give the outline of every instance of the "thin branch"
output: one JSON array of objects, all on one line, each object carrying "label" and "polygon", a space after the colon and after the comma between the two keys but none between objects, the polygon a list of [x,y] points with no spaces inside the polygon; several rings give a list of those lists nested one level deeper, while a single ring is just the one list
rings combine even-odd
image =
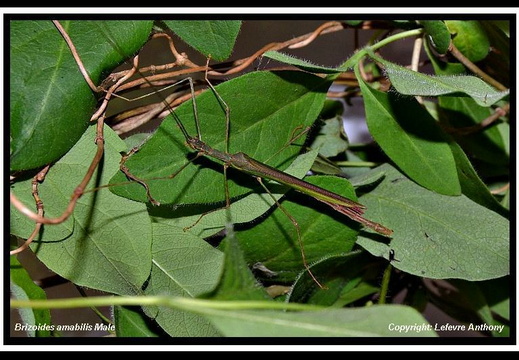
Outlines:
[{"label": "thin branch", "polygon": [[490,126],[501,117],[507,115],[510,110],[510,102],[501,107],[496,108],[493,114],[484,119],[479,123],[475,125],[467,127],[459,128],[454,128],[448,129],[449,132],[454,133],[461,135],[468,135],[472,133],[480,131]]},{"label": "thin branch", "polygon": [[490,191],[492,195],[493,194],[499,194],[506,191],[510,188],[510,183],[507,183],[501,187]]},{"label": "thin branch", "polygon": [[70,37],[59,21],[55,20],[52,21],[66,42],[78,66],[80,71],[90,88],[95,92],[99,91],[98,87],[94,84],[89,75]]},{"label": "thin branch", "polygon": [[334,21],[330,22],[328,22],[323,24],[320,26],[315,30],[306,39],[292,45],[288,46],[289,49],[293,49],[300,48],[306,46],[312,42],[325,30],[332,27],[339,26],[343,29],[343,27],[342,23]]},{"label": "thin branch", "polygon": [[71,199],[65,211],[59,217],[53,218],[45,218],[42,214],[33,212],[15,196],[13,192],[10,193],[10,202],[23,214],[38,223],[45,224],[59,224],[65,221],[72,213],[78,200],[83,194],[84,189],[88,184],[103,155],[104,151],[103,131],[104,117],[99,117],[96,138],[97,151],[81,183],[75,188]]},{"label": "thin branch", "polygon": [[486,73],[475,64],[463,55],[455,46],[451,41],[449,50],[453,56],[475,74],[479,76],[483,80],[497,89],[501,91],[507,90],[507,87],[506,87]]},{"label": "thin branch", "polygon": [[[418,72],[418,69],[420,61],[420,55],[422,47],[423,42],[423,38],[421,37],[417,37],[414,42],[414,43],[411,62],[411,70]],[[423,104],[423,98],[420,96],[415,96],[415,99],[421,104]]]},{"label": "thin branch", "polygon": [[130,78],[136,72],[138,61],[138,55],[134,57],[134,66],[122,77],[113,85],[110,88],[106,93],[102,104],[96,112],[91,117],[90,121],[96,121],[105,111],[109,101],[111,98],[113,93],[121,86],[123,82]]},{"label": "thin branch", "polygon": [[[44,208],[43,203],[39,195],[38,188],[38,184],[43,181],[50,167],[51,166],[47,165],[33,178],[32,183],[32,194],[35,200],[37,212],[38,216],[43,216],[44,212]],[[42,223],[35,223],[35,228],[31,234],[21,246],[11,251],[10,250],[10,255],[14,255],[20,253],[28,248],[29,246],[39,233],[41,229]]]}]

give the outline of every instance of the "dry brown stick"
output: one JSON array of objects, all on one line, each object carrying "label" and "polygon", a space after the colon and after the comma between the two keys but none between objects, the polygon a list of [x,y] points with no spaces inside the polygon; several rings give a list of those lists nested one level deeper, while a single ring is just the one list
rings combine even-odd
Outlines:
[{"label": "dry brown stick", "polygon": [[503,192],[508,190],[510,187],[510,183],[507,183],[501,187],[490,191],[492,195],[493,194],[499,194]]},{"label": "dry brown stick", "polygon": [[52,21],[66,42],[78,66],[81,73],[89,86],[94,92],[99,92],[98,87],[94,84],[89,75],[70,37],[59,21],[55,20]]},{"label": "dry brown stick", "polygon": [[452,128],[447,131],[452,133],[456,133],[462,135],[466,135],[485,129],[496,121],[501,117],[507,115],[510,109],[510,102],[501,107],[496,108],[493,114],[484,119],[479,123],[475,125],[467,127],[459,128]]},{"label": "dry brown stick", "polygon": [[463,55],[455,46],[451,41],[449,49],[452,55],[464,65],[471,71],[482,79],[489,84],[501,91],[507,90],[507,88],[499,82],[486,73],[475,64]]},{"label": "dry brown stick", "polygon": [[104,145],[102,129],[104,122],[104,117],[98,117],[98,126],[96,138],[97,151],[81,183],[74,189],[73,194],[65,211],[59,217],[53,218],[47,218],[38,213],[32,211],[15,196],[13,192],[10,193],[10,201],[20,212],[38,223],[45,224],[59,224],[65,221],[72,214],[77,202],[82,195],[85,188],[88,184],[104,153]]},{"label": "dry brown stick", "polygon": [[[344,25],[338,22],[330,22],[322,25],[312,32],[283,42],[274,42],[264,46],[253,54],[245,58],[233,61],[227,65],[231,68],[224,72],[209,70],[207,74],[213,76],[226,76],[237,73],[251,65],[256,59],[269,50],[279,50],[305,41],[309,38],[312,38],[312,42],[317,36],[345,29]],[[151,83],[160,80],[169,79],[184,75],[200,72],[205,72],[208,67],[198,65],[188,60],[185,54],[179,54],[174,47],[171,38],[167,35],[160,35],[167,37],[170,42],[170,47],[175,57],[180,56],[184,60],[184,65],[189,68],[160,74],[152,75],[146,79],[139,79],[126,83],[116,90],[119,92],[139,86],[146,87]],[[174,63],[159,66],[155,66],[155,69],[171,67],[178,65],[176,60]],[[142,68],[138,72],[145,72],[149,68]]]},{"label": "dry brown stick", "polygon": [[[183,95],[174,93],[165,98],[165,101],[170,105],[168,106],[163,102],[156,103],[138,108],[132,110],[118,115],[114,119],[115,123],[111,128],[118,134],[126,133],[148,122],[154,118],[161,119],[170,114],[170,109],[174,110],[178,106],[192,98],[191,93]],[[200,93],[205,90],[195,90],[195,95],[201,94]]]},{"label": "dry brown stick", "polygon": [[[44,208],[43,203],[40,197],[39,198],[38,184],[43,181],[51,165],[46,165],[37,175],[33,177],[32,184],[32,194],[35,200],[37,212],[38,215],[43,216],[44,212]],[[14,255],[26,250],[39,233],[41,229],[42,223],[35,223],[35,228],[31,234],[22,245],[15,249],[10,251],[10,255]]]}]

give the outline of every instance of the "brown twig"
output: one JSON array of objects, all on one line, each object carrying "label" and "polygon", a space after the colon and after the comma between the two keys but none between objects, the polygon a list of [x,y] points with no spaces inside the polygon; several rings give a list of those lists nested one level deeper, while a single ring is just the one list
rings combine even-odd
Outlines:
[{"label": "brown twig", "polygon": [[[38,184],[42,182],[50,167],[50,165],[46,165],[33,179],[32,182],[32,194],[35,200],[37,212],[38,216],[43,216],[44,212],[44,206],[42,201],[39,195],[38,188]],[[41,229],[42,223],[37,222],[33,231],[23,244],[14,250],[10,251],[10,255],[14,255],[20,253],[28,248],[29,246],[39,233]]]},{"label": "brown twig", "polygon": [[501,187],[490,191],[492,195],[493,194],[499,194],[506,191],[510,188],[510,183],[507,183]]},{"label": "brown twig", "polygon": [[449,50],[453,56],[475,74],[479,76],[483,80],[497,89],[501,91],[508,90],[505,86],[486,73],[475,64],[463,55],[455,46],[451,41]]},{"label": "brown twig", "polygon": [[59,21],[55,20],[52,21],[66,42],[78,66],[80,71],[90,88],[95,92],[99,91],[98,87],[94,84],[89,75],[70,37]]},{"label": "brown twig", "polygon": [[479,123],[475,125],[461,128],[454,128],[449,130],[449,132],[454,133],[461,135],[466,135],[485,129],[496,121],[501,117],[507,115],[510,109],[510,102],[501,107],[496,108],[493,114],[484,119]]}]

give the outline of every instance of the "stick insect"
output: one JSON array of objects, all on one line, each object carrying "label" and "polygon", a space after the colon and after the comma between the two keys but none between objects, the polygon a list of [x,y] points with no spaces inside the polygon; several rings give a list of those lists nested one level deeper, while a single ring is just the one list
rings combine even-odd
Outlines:
[{"label": "stick insect", "polygon": [[[359,203],[290,175],[255,159],[243,152],[229,153],[229,146],[230,110],[227,104],[207,77],[209,65],[205,72],[205,81],[225,112],[226,129],[225,150],[218,150],[202,140],[202,135],[200,129],[200,122],[197,111],[192,78],[185,78],[189,83],[193,100],[193,111],[195,123],[196,135],[190,134],[181,120],[170,107],[162,96],[165,106],[172,115],[173,120],[185,139],[185,144],[196,153],[195,158],[208,157],[217,160],[223,164],[225,184],[225,193],[226,209],[230,206],[230,197],[227,182],[227,168],[233,168],[254,177],[264,190],[271,195],[277,205],[292,222],[297,232],[297,236],[304,266],[311,276],[319,286],[322,286],[311,272],[304,253],[299,227],[297,222],[270,193],[263,180],[271,180],[289,187],[299,192],[307,195],[329,206],[334,210],[367,227],[385,236],[391,236],[393,230],[363,217],[365,206]],[[147,195],[152,203],[156,203],[152,196],[146,183],[132,174],[130,169],[123,165],[122,169],[129,178],[137,181],[146,188]],[[183,168],[174,174],[174,177],[178,174]],[[200,216],[199,220],[206,214]]]}]

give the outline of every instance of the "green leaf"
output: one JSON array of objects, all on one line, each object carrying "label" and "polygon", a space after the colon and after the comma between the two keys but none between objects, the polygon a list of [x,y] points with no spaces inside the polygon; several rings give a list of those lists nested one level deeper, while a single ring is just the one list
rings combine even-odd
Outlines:
[{"label": "green leaf", "polygon": [[291,55],[271,50],[264,53],[263,56],[286,64],[292,65],[306,71],[314,73],[331,74],[335,74],[343,72],[348,71],[350,67],[344,65],[336,67],[330,67],[313,64],[310,61],[297,58]]},{"label": "green leaf", "polygon": [[[210,291],[217,285],[223,262],[223,254],[208,244],[203,239],[186,232],[181,228],[163,223],[154,223],[153,227],[152,268],[151,275],[145,289],[145,295],[162,295],[188,297],[195,297]],[[208,321],[195,314],[190,313],[167,307],[155,308],[145,307],[145,313],[152,318],[171,336],[218,336],[217,332]]]},{"label": "green leaf", "polygon": [[183,40],[206,57],[210,57],[217,61],[222,61],[228,58],[231,54],[241,26],[241,21],[231,20],[233,21],[221,20],[210,21],[198,20],[187,20],[183,21],[177,20],[164,21],[172,31],[176,33]]},{"label": "green leaf", "polygon": [[488,107],[509,95],[509,91],[498,91],[476,76],[463,75],[455,76],[431,76],[402,67],[376,56],[373,58],[384,65],[385,71],[396,91],[403,95],[424,96],[436,96],[445,95],[458,96],[462,95],[469,96],[475,100],[478,105]]},{"label": "green leaf", "polygon": [[156,324],[152,324],[150,319],[147,317],[140,311],[136,308],[118,306],[114,306],[114,319],[117,337],[137,337],[141,338],[146,337],[157,337],[161,335],[160,331],[157,328]]},{"label": "green leaf", "polygon": [[366,112],[366,118],[369,131],[378,144],[391,159],[411,178],[424,187],[442,194],[451,195],[459,195],[461,191],[454,159],[449,147],[448,142],[436,122],[431,116],[415,99],[399,97],[391,93],[384,93],[372,88],[362,80],[361,76],[357,75],[362,90]]},{"label": "green leaf", "polygon": [[[150,213],[153,218],[153,221],[163,223],[180,228],[188,228],[192,234],[202,238],[206,238],[214,235],[224,229],[229,220],[234,224],[248,223],[265,214],[275,203],[270,195],[265,193],[252,193],[241,199],[232,203],[229,210],[224,207],[215,210],[210,208],[211,211],[200,217],[206,210],[193,211],[186,207],[179,207],[173,210],[171,206],[160,206],[150,208]],[[294,161],[285,171],[288,174],[302,179],[308,172],[317,155],[317,151],[311,151],[297,157]],[[273,196],[277,201],[290,189],[285,186],[277,186],[271,191]]]},{"label": "green leaf", "polygon": [[449,49],[451,42],[451,35],[444,21],[438,20],[422,20],[418,22],[424,26],[427,34],[432,45],[436,50],[440,54],[446,54]]},{"label": "green leaf", "polygon": [[[27,272],[19,262],[16,256],[10,256],[10,287],[11,297],[15,299],[27,300],[47,299],[45,291],[35,284]],[[51,315],[49,309],[42,309],[20,308],[18,312],[22,322],[14,324],[16,332],[16,325],[37,327],[37,330],[30,330],[26,332],[28,337],[47,337],[51,335],[50,329],[51,327]]]},{"label": "green leaf", "polygon": [[[73,212],[69,219],[58,225],[46,225],[31,247],[41,261],[49,268],[61,276],[79,285],[118,294],[138,294],[151,269],[151,224],[144,205],[116,196],[105,189],[99,191],[86,193],[79,199]],[[39,187],[39,193],[45,207],[45,216],[51,218],[59,217],[69,204],[71,195],[84,176],[97,149],[94,141],[96,134],[93,125],[67,154],[51,167],[44,181]],[[119,168],[120,151],[125,150],[125,145],[110,128],[104,127],[105,149],[103,160],[93,176],[87,190],[106,183]],[[35,225],[11,206],[11,233],[27,239]],[[30,207],[34,202],[31,192],[31,179],[12,184],[11,189],[18,198]]]},{"label": "green leaf", "polygon": [[[426,320],[412,308],[400,305],[375,305],[371,307],[347,309],[335,309],[316,311],[292,312],[285,312],[266,310],[245,310],[241,311],[206,309],[200,309],[225,336],[247,337],[364,337],[429,336],[436,336],[431,324],[428,329]],[[396,328],[395,325],[410,325],[411,332],[405,332],[404,327]],[[411,330],[415,325],[415,331]],[[419,328],[417,325],[424,325]]]},{"label": "green leaf", "polygon": [[[309,264],[331,254],[347,253],[353,248],[359,225],[341,214],[337,214],[329,207],[306,195],[293,191],[281,204],[286,211],[298,222],[306,259]],[[297,229],[284,212],[278,208],[268,217],[255,226],[249,229],[238,231],[241,247],[249,264],[261,263],[264,267],[277,274],[274,280],[285,281],[292,281],[296,275],[304,269],[300,245],[297,236]],[[352,186],[346,179],[329,176],[313,176],[305,178],[305,181],[329,190],[356,201],[356,197]]]},{"label": "green leaf", "polygon": [[491,280],[478,283],[479,286],[484,295],[487,302],[490,307],[491,311],[496,314],[503,319],[510,320],[510,279],[511,278],[507,277],[500,278]]},{"label": "green leaf", "polygon": [[445,23],[450,32],[453,34],[453,43],[463,55],[473,62],[477,62],[483,60],[487,55],[490,50],[490,43],[487,35],[484,29],[481,25],[479,21],[469,20],[446,20]]},{"label": "green leaf", "polygon": [[311,146],[311,148],[319,150],[319,154],[325,157],[333,157],[344,152],[348,147],[348,143],[343,136],[342,118],[339,116],[330,119],[324,120],[324,124],[321,128],[319,134],[315,138]]},{"label": "green leaf", "polygon": [[[366,270],[366,266],[373,261],[373,257],[364,252],[357,251],[355,252],[328,256],[314,263],[311,268],[312,273],[317,277],[325,289],[320,288],[315,286],[315,282],[310,276],[307,271],[303,271],[297,278],[287,299],[287,302],[293,302],[306,303],[327,306],[345,306],[345,301],[349,302],[357,296],[351,293],[360,284],[362,284],[362,277]],[[342,305],[336,305],[339,301]],[[373,292],[372,288],[369,292]]]},{"label": "green leaf", "polygon": [[[254,72],[226,82],[216,87],[219,94],[229,105],[231,117],[229,153],[243,152],[255,159],[271,166],[285,168],[299,151],[304,139],[300,139],[291,146],[286,146],[293,138],[293,134],[311,125],[318,115],[324,102],[329,81],[312,75],[299,72],[282,71],[284,72]],[[162,204],[222,203],[225,199],[223,169],[219,162],[203,157],[187,165],[185,169],[172,179],[160,179],[148,181],[152,196]],[[185,146],[185,140],[175,123],[168,116],[154,135],[138,152],[129,158],[126,164],[132,173],[139,178],[146,179],[169,176],[188,162],[187,157],[192,157],[194,153]],[[226,119],[220,103],[210,90],[197,97],[198,116],[200,120],[202,140],[212,147],[221,151],[225,150]],[[229,190],[231,197],[237,197],[251,191],[251,187],[258,187],[257,181],[246,174],[230,169],[227,173],[229,180]],[[176,112],[191,136],[196,135],[192,104],[188,102],[179,107]],[[112,188],[117,194],[140,201],[148,201],[144,189],[139,183],[130,186]],[[121,172],[110,181],[117,183],[127,180]]]},{"label": "green leaf", "polygon": [[[35,168],[56,160],[69,150],[79,139],[85,131],[96,104],[96,98],[82,76],[69,48],[54,25],[51,21],[10,21],[10,123],[11,149],[10,166],[11,170],[21,170]],[[137,51],[147,41],[152,25],[152,21],[62,21],[61,23],[71,38],[93,82],[99,83],[103,74]],[[116,40],[119,47],[114,48],[107,35]]]},{"label": "green leaf", "polygon": [[480,178],[462,149],[455,142],[450,143],[451,149],[455,159],[458,171],[458,175],[462,189],[462,193],[473,201],[492,210],[505,217],[509,217],[509,210],[502,206],[490,192],[488,188]]},{"label": "green leaf", "polygon": [[222,300],[267,300],[268,296],[266,292],[256,280],[247,265],[231,224],[226,226],[226,237],[221,247],[223,247],[225,252],[224,269],[222,273],[217,287],[210,293],[203,297],[208,298]]},{"label": "green leaf", "polygon": [[386,163],[372,172],[385,171],[385,177],[374,189],[360,198],[361,202],[367,206],[366,217],[377,221],[394,230],[390,244],[383,243],[378,239],[361,235],[357,241],[358,244],[374,255],[389,259],[390,248],[394,251],[396,261],[392,262],[393,266],[405,272],[419,276],[439,279],[454,278],[474,281],[492,279],[509,274],[510,260],[509,256],[510,236],[509,221],[494,212],[475,203],[463,195],[455,197],[442,195],[427,190],[417,185]]}]

